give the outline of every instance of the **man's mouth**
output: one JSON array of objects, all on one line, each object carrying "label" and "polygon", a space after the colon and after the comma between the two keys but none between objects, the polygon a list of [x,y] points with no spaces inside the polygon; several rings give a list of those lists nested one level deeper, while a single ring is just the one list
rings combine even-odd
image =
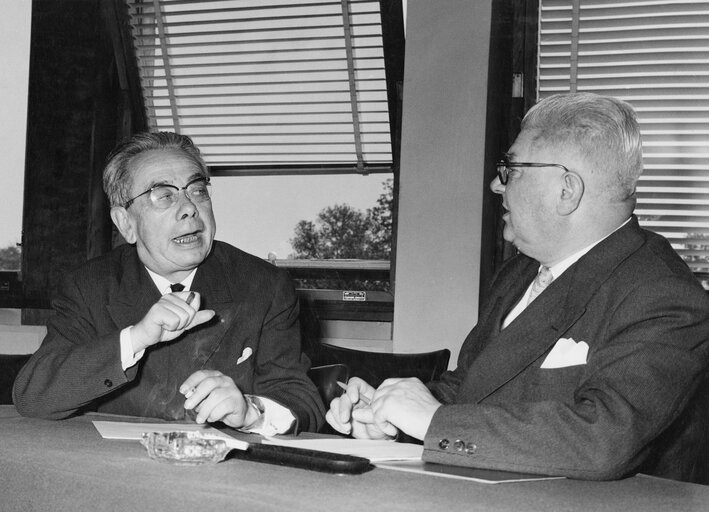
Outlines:
[{"label": "man's mouth", "polygon": [[199,232],[195,232],[175,237],[171,240],[180,245],[184,245],[188,244],[193,243],[199,240]]}]

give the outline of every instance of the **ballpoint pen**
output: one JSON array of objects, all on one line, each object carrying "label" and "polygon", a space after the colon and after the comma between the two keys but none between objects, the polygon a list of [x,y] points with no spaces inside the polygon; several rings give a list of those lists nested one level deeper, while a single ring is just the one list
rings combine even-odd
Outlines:
[{"label": "ballpoint pen", "polygon": [[[363,394],[359,394],[359,399],[368,406],[371,405],[371,400]],[[348,385],[340,381],[337,381],[337,385],[346,391],[348,387],[346,386]]]}]

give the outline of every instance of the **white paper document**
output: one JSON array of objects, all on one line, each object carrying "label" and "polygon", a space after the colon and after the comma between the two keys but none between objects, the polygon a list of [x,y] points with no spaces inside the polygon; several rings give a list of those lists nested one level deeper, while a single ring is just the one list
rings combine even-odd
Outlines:
[{"label": "white paper document", "polygon": [[114,421],[100,421],[94,420],[93,424],[103,438],[109,439],[140,440],[144,432],[156,432],[195,431],[200,432],[206,435],[228,439],[235,439],[214,428],[204,424],[188,423],[181,424],[177,423],[164,424],[160,423],[122,422]]},{"label": "white paper document", "polygon": [[487,484],[496,484],[537,481],[559,479],[563,479],[564,477],[500,471],[432,463],[428,463],[420,461],[390,461],[376,464],[378,468],[423,474],[432,476],[467,480]]},{"label": "white paper document", "polygon": [[365,440],[349,438],[306,439],[300,440],[273,438],[267,438],[261,441],[265,444],[271,444],[357,456],[366,458],[373,462],[405,460],[421,460],[424,446],[410,443],[401,443],[383,440]]}]

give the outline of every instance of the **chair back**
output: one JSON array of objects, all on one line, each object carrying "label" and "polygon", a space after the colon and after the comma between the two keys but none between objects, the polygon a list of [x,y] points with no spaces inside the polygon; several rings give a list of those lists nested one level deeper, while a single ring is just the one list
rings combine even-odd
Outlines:
[{"label": "chair back", "polygon": [[450,357],[450,350],[446,349],[423,353],[388,353],[363,351],[323,344],[319,347],[314,361],[317,365],[344,364],[349,368],[349,377],[360,377],[374,387],[378,387],[385,378],[396,377],[416,377],[425,383],[438,378],[447,368]]},{"label": "chair back", "polygon": [[338,381],[345,383],[349,380],[349,370],[347,366],[343,364],[330,364],[326,365],[312,367],[308,372],[308,376],[315,385],[326,408],[328,408],[332,400],[342,394],[343,390],[337,383]]}]

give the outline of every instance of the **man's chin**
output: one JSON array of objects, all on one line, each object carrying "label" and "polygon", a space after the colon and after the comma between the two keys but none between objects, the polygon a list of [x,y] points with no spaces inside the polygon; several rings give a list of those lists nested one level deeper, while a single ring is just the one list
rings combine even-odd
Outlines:
[{"label": "man's chin", "polygon": [[173,258],[171,258],[178,266],[184,269],[192,269],[200,265],[207,256],[209,252],[209,248],[202,245],[192,247],[177,247],[173,252]]}]

